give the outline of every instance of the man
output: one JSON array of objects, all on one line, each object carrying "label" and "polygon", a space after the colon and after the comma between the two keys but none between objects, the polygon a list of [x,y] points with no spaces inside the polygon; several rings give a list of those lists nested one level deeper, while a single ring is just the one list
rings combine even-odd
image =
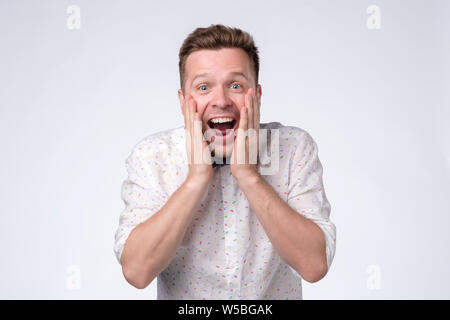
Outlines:
[{"label": "man", "polygon": [[[259,122],[262,89],[258,82],[259,61],[258,52],[250,35],[241,30],[220,25],[213,25],[207,28],[197,28],[185,40],[179,52],[180,86],[178,93],[185,126],[150,135],[135,146],[126,163],[129,175],[122,185],[122,198],[127,205],[120,216],[120,223],[115,236],[115,252],[127,281],[137,288],[145,288],[157,276],[158,299],[302,299],[301,279],[311,282],[319,281],[326,275],[335,254],[336,228],[329,219],[330,207],[322,183],[322,166],[319,160],[317,145],[309,134],[301,128],[285,126],[277,122],[265,124]],[[264,146],[271,146],[271,155],[276,154],[276,170],[263,174],[267,166],[261,163]],[[259,133],[264,130],[272,130],[267,141]],[[247,132],[258,132],[256,143],[253,135]],[[256,145],[258,153],[257,160],[253,157]]]}]

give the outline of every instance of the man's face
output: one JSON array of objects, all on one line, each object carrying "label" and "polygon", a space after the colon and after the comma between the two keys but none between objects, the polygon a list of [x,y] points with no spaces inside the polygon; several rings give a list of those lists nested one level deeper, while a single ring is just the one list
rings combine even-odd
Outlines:
[{"label": "man's face", "polygon": [[[201,50],[191,53],[186,60],[185,69],[185,94],[190,94],[197,103],[197,112],[201,115],[203,133],[208,130],[207,139],[213,141],[210,145],[210,149],[215,151],[215,156],[225,158],[230,156],[233,148],[234,132],[239,127],[240,111],[245,105],[245,95],[251,86],[256,95],[261,97],[261,88],[259,84],[255,89],[255,77],[251,61],[244,50],[236,48],[223,48],[216,50]],[[184,114],[183,103],[184,97],[180,88],[178,94],[183,114]],[[224,135],[228,130],[229,134]],[[209,139],[212,134],[213,138]]]}]

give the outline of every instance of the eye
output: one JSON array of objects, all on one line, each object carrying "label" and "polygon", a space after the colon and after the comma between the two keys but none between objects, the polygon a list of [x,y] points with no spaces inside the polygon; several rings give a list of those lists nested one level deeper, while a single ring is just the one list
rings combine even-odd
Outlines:
[{"label": "eye", "polygon": [[[233,83],[232,86],[234,89],[238,89],[242,87],[241,86],[239,83]],[[234,86],[238,86],[239,87],[234,87]]]},{"label": "eye", "polygon": [[[207,87],[207,85],[202,85],[200,86],[199,87],[200,92],[201,91],[205,91]],[[202,89],[203,88],[205,89]]]}]

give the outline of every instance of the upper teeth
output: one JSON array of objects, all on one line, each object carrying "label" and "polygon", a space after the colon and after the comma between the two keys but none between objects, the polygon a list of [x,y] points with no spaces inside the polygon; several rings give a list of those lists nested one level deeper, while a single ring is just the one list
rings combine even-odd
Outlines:
[{"label": "upper teeth", "polygon": [[234,121],[233,120],[232,118],[214,118],[216,119],[212,119],[211,122],[214,123],[222,123]]}]

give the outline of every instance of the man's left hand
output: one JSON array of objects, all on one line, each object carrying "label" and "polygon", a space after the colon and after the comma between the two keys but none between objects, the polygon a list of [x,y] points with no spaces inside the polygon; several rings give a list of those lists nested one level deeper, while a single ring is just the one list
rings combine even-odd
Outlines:
[{"label": "man's left hand", "polygon": [[245,97],[245,106],[240,111],[240,119],[239,126],[234,142],[230,165],[232,174],[238,180],[245,179],[259,174],[257,168],[259,141],[260,111],[260,99],[256,96],[253,88],[249,88]]}]

